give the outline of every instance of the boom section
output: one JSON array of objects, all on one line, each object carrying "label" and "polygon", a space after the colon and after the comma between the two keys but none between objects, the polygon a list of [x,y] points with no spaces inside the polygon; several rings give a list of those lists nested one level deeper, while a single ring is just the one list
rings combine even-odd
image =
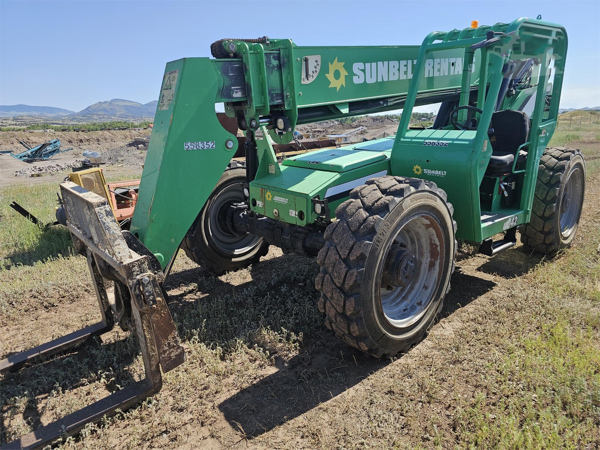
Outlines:
[{"label": "boom section", "polygon": [[[403,107],[419,54],[420,46],[298,47],[289,40],[270,40],[259,43],[226,40],[215,43],[230,52],[231,58],[213,60],[222,79],[218,102],[225,102],[225,112],[232,117],[237,117],[241,125],[256,129],[258,125],[275,126],[278,118],[283,118],[286,127],[271,135],[279,142],[288,142],[291,138],[291,130],[298,124],[398,109]],[[416,104],[429,104],[448,99],[448,95],[457,94],[461,86],[464,63],[464,53],[455,48],[432,53],[426,63],[427,77],[420,82]]]}]

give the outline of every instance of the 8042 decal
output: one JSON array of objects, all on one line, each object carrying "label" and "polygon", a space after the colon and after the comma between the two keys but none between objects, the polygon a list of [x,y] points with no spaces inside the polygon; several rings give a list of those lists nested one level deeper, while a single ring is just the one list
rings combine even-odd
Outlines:
[{"label": "8042 decal", "polygon": [[185,142],[184,145],[184,150],[188,151],[189,150],[213,149],[217,148],[216,147],[215,141],[199,141],[195,142]]},{"label": "8042 decal", "polygon": [[511,217],[507,220],[506,221],[503,226],[503,230],[505,230],[505,231],[515,227],[518,223],[518,216],[514,216],[512,217]]}]

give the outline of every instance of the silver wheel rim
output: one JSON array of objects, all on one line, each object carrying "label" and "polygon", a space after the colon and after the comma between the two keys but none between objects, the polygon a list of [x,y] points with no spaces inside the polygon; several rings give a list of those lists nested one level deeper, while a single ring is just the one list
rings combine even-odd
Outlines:
[{"label": "silver wheel rim", "polygon": [[563,239],[568,239],[574,233],[580,218],[583,190],[583,174],[579,167],[575,167],[571,172],[563,190],[562,196],[559,203],[560,231]]},{"label": "silver wheel rim", "polygon": [[226,221],[227,209],[234,203],[240,203],[245,200],[243,192],[244,183],[233,183],[228,185],[212,198],[209,207],[208,213],[207,230],[211,238],[211,244],[222,253],[229,256],[234,256],[248,253],[261,244],[262,239],[254,235],[248,234],[241,236],[232,233],[227,226]]},{"label": "silver wheel rim", "polygon": [[385,317],[392,326],[399,328],[407,328],[420,320],[430,307],[439,287],[446,255],[446,243],[440,222],[432,215],[428,213],[420,213],[411,217],[404,222],[387,248],[381,278],[381,286],[379,292],[382,309]]}]

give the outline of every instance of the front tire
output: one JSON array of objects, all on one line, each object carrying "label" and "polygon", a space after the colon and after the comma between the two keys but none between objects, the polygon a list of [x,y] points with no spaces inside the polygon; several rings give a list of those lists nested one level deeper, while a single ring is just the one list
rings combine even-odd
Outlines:
[{"label": "front tire", "polygon": [[571,245],[578,227],[583,204],[585,189],[585,163],[583,157],[578,149],[554,148],[547,148],[540,161],[530,222],[521,228],[521,242],[549,256],[553,256],[558,251]]},{"label": "front tire", "polygon": [[450,278],[454,268],[456,222],[452,219],[453,207],[448,202],[444,191],[431,182],[418,179],[387,176],[370,180],[350,193],[350,199],[341,204],[336,211],[336,220],[325,231],[326,246],[319,253],[318,259],[321,269],[315,283],[321,294],[318,308],[326,314],[326,325],[351,346],[377,357],[386,356],[390,357],[406,351],[424,338],[442,307],[444,298],[450,287]]},{"label": "front tire", "polygon": [[182,243],[182,248],[188,257],[201,266],[218,275],[228,271],[237,270],[258,262],[261,257],[267,254],[269,245],[262,238],[249,234],[240,236],[232,233],[227,226],[227,210],[232,204],[246,201],[243,189],[248,187],[246,180],[246,171],[244,167],[233,163],[223,174]]}]

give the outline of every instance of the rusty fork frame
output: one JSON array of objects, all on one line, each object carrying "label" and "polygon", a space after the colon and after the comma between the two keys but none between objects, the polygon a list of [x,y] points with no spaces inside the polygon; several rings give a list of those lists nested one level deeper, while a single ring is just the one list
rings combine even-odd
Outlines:
[{"label": "rusty fork frame", "polygon": [[[163,288],[164,276],[157,259],[129,232],[121,231],[107,202],[104,198],[86,190],[71,182],[64,182],[61,187],[70,232],[77,251],[86,256],[102,317],[101,321],[58,339],[0,361],[0,373],[17,371],[25,365],[34,363],[82,344],[94,336],[98,336],[111,330],[117,320],[122,329],[134,331],[140,345],[145,369],[145,378],[63,418],[42,427],[6,445],[2,449],[23,448],[37,448],[51,443],[61,436],[75,434],[87,424],[99,421],[101,418],[129,408],[160,390],[162,386],[161,368],[166,373],[184,362],[184,352],[179,342],[177,331],[167,306],[167,295]],[[112,281],[114,288],[114,296],[108,296],[106,280]]]}]

